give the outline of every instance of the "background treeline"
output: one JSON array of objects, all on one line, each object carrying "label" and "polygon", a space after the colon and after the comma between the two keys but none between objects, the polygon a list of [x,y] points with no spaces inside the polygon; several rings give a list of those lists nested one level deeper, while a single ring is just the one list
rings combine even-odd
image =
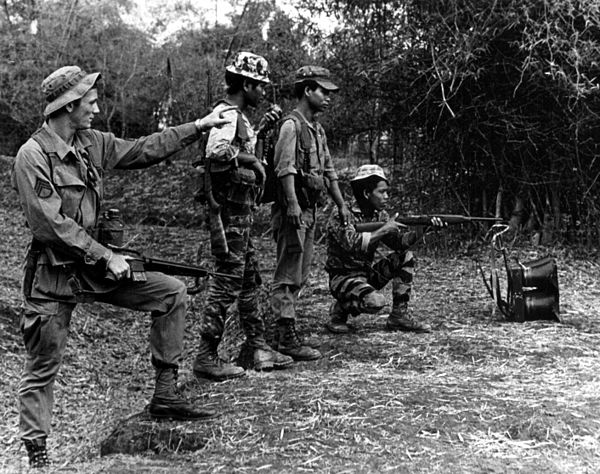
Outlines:
[{"label": "background treeline", "polygon": [[[499,215],[510,220],[514,227],[546,243],[560,241],[593,246],[600,233],[599,175],[600,135],[600,0],[294,0],[300,14],[288,14],[273,1],[240,2],[230,26],[203,22],[205,12],[191,2],[171,1],[157,9],[149,32],[121,20],[133,6],[128,0],[3,0],[0,5],[0,154],[11,155],[39,124],[44,101],[39,90],[40,80],[56,67],[71,63],[102,72],[102,111],[97,127],[126,137],[150,133],[164,124],[184,122],[201,115],[222,92],[223,65],[237,50],[251,50],[266,56],[272,66],[274,87],[269,91],[269,100],[291,107],[290,86],[295,68],[312,61],[331,68],[343,89],[324,119],[333,152],[350,166],[370,161],[382,164],[394,175],[400,203],[406,211],[467,213],[473,215]],[[154,39],[173,19],[191,18],[189,25],[158,44]],[[326,29],[318,19],[333,18]]]}]

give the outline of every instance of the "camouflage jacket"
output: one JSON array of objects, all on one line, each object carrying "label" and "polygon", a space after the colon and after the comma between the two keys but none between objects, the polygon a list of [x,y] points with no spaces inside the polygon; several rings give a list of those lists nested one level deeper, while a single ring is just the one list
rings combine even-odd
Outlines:
[{"label": "camouflage jacket", "polygon": [[368,222],[385,222],[390,219],[387,211],[376,212],[372,217],[367,217],[359,209],[352,209],[351,217],[347,226],[341,226],[337,210],[332,213],[329,219],[327,227],[327,257],[325,268],[329,274],[365,274],[375,261],[378,249],[383,245],[394,251],[401,251],[407,249],[416,236],[412,231],[404,233],[397,237],[387,236],[375,243],[371,243],[371,232],[357,232],[354,224]]}]

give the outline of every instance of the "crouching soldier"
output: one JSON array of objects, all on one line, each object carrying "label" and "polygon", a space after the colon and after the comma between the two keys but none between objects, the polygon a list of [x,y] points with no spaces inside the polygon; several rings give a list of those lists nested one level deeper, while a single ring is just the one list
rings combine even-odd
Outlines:
[{"label": "crouching soldier", "polygon": [[152,417],[191,420],[212,418],[215,413],[194,407],[178,393],[176,383],[177,371],[182,352],[187,299],[186,288],[181,281],[160,273],[147,272],[147,282],[131,282],[130,266],[123,256],[113,252],[94,237],[102,202],[104,172],[112,168],[129,169],[146,167],[159,162],[200,138],[203,130],[229,123],[216,112],[202,119],[135,140],[122,140],[111,134],[91,129],[91,122],[99,111],[96,84],[100,73],[87,74],[76,66],[66,66],[50,74],[42,83],[42,91],[46,98],[45,122],[19,150],[12,170],[12,181],[33,238],[26,257],[23,287],[24,296],[21,328],[27,355],[19,389],[20,430],[32,467],[43,467],[49,464],[45,443],[50,430],[53,404],[53,387],[65,350],[71,317],[77,302],[73,288],[84,286],[94,300],[151,313],[150,347],[156,375],[154,394],[147,409]]},{"label": "crouching soldier", "polygon": [[[385,297],[379,291],[392,280],[393,307],[386,324],[387,330],[398,331],[429,332],[431,328],[429,324],[415,320],[408,311],[414,268],[414,255],[408,248],[420,237],[418,232],[413,231],[407,232],[406,227],[389,217],[385,209],[388,199],[388,181],[381,167],[377,165],[364,165],[359,168],[356,175],[350,182],[359,209],[353,209],[352,214],[347,226],[342,225],[337,215],[333,214],[328,224],[328,255],[325,268],[329,275],[330,291],[335,300],[330,309],[330,319],[325,325],[330,332],[342,334],[349,332],[348,318],[363,313],[377,314],[385,305]],[[380,228],[373,232],[357,232],[355,224],[363,222],[385,222]],[[376,261],[376,255],[381,243],[385,245],[392,251]],[[444,226],[443,222],[436,220],[433,225]]]}]

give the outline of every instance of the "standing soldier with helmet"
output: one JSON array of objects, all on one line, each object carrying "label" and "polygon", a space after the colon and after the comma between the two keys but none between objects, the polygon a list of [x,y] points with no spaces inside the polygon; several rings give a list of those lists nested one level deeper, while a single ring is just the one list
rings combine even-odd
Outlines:
[{"label": "standing soldier with helmet", "polygon": [[237,105],[237,110],[223,113],[231,122],[220,129],[211,131],[206,144],[205,196],[208,206],[208,217],[211,235],[211,250],[215,258],[215,268],[217,272],[229,274],[237,278],[214,276],[210,279],[204,312],[200,328],[200,340],[198,353],[194,363],[194,374],[199,378],[222,380],[244,376],[244,368],[222,361],[218,355],[218,347],[223,335],[227,310],[237,299],[240,323],[246,337],[246,345],[250,350],[253,367],[257,370],[283,369],[292,365],[293,359],[273,350],[265,341],[263,320],[258,311],[258,288],[261,282],[255,250],[250,235],[255,207],[265,180],[265,169],[255,154],[258,133],[263,134],[280,118],[277,113],[269,112],[262,118],[257,130],[253,129],[245,113],[248,107],[256,107],[263,98],[265,85],[269,83],[268,63],[263,57],[247,52],[240,52],[226,69],[227,96],[215,106],[214,111],[218,112]]},{"label": "standing soldier with helmet", "polygon": [[176,386],[177,372],[182,353],[187,299],[186,288],[181,281],[161,273],[147,272],[147,282],[131,282],[131,269],[125,257],[113,252],[95,235],[103,194],[103,177],[106,170],[143,168],[159,162],[200,138],[202,131],[228,122],[217,112],[201,119],[135,140],[121,140],[112,134],[91,129],[92,120],[99,111],[96,84],[100,73],[88,74],[76,66],[66,66],[55,71],[42,81],[42,91],[46,97],[45,122],[18,151],[12,171],[12,181],[33,238],[26,257],[23,287],[24,296],[21,329],[27,354],[19,389],[20,430],[32,467],[43,467],[49,464],[46,442],[50,429],[53,404],[53,386],[64,355],[71,316],[78,302],[73,289],[85,287],[89,297],[95,300],[127,308],[151,312],[150,348],[156,375],[154,393],[147,410],[152,417],[191,420],[211,418],[215,413],[197,409],[182,398]]},{"label": "standing soldier with helmet", "polygon": [[318,350],[303,343],[296,331],[296,304],[300,290],[306,283],[312,262],[317,208],[323,204],[326,193],[330,195],[337,206],[340,221],[344,226],[350,214],[338,186],[338,179],[328,147],[325,133],[320,123],[316,121],[316,116],[327,109],[331,100],[331,94],[339,89],[331,80],[329,70],[318,66],[304,66],[297,71],[294,89],[298,102],[296,107],[282,122],[275,149],[274,164],[279,183],[279,191],[277,199],[273,206],[272,226],[277,246],[277,258],[272,287],[271,308],[278,327],[277,349],[297,361],[318,359],[322,356]]}]

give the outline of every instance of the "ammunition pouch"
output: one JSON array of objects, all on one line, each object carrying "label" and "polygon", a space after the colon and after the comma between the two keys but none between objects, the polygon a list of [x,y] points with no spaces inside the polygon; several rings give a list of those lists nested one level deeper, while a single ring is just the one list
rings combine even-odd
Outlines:
[{"label": "ammunition pouch", "polygon": [[[257,182],[256,174],[252,169],[243,167],[236,167],[221,171],[211,171],[210,176],[212,192],[215,199],[219,204],[231,205],[237,207],[241,207],[249,209],[255,205],[257,197],[260,191],[260,187]],[[206,190],[206,168],[200,161],[194,169],[195,179],[197,185],[194,194],[195,200],[206,205],[209,201]]]},{"label": "ammunition pouch", "polygon": [[256,176],[253,170],[246,168],[240,167],[234,169],[229,172],[229,185],[225,197],[225,202],[228,204],[232,204],[235,206],[250,208],[254,206],[259,191],[259,187],[256,182],[257,182]]},{"label": "ammunition pouch", "polygon": [[299,204],[302,209],[314,208],[316,206],[321,206],[325,203],[327,187],[326,184],[326,177],[317,175],[306,174],[300,170],[295,176],[295,187],[296,195]]},{"label": "ammunition pouch", "polygon": [[76,302],[91,302],[94,295],[108,292],[114,290],[118,284],[104,278],[106,272],[103,263],[91,266],[78,263],[68,255],[38,241],[34,240],[26,257],[23,290],[25,297],[47,299],[55,301]]}]

